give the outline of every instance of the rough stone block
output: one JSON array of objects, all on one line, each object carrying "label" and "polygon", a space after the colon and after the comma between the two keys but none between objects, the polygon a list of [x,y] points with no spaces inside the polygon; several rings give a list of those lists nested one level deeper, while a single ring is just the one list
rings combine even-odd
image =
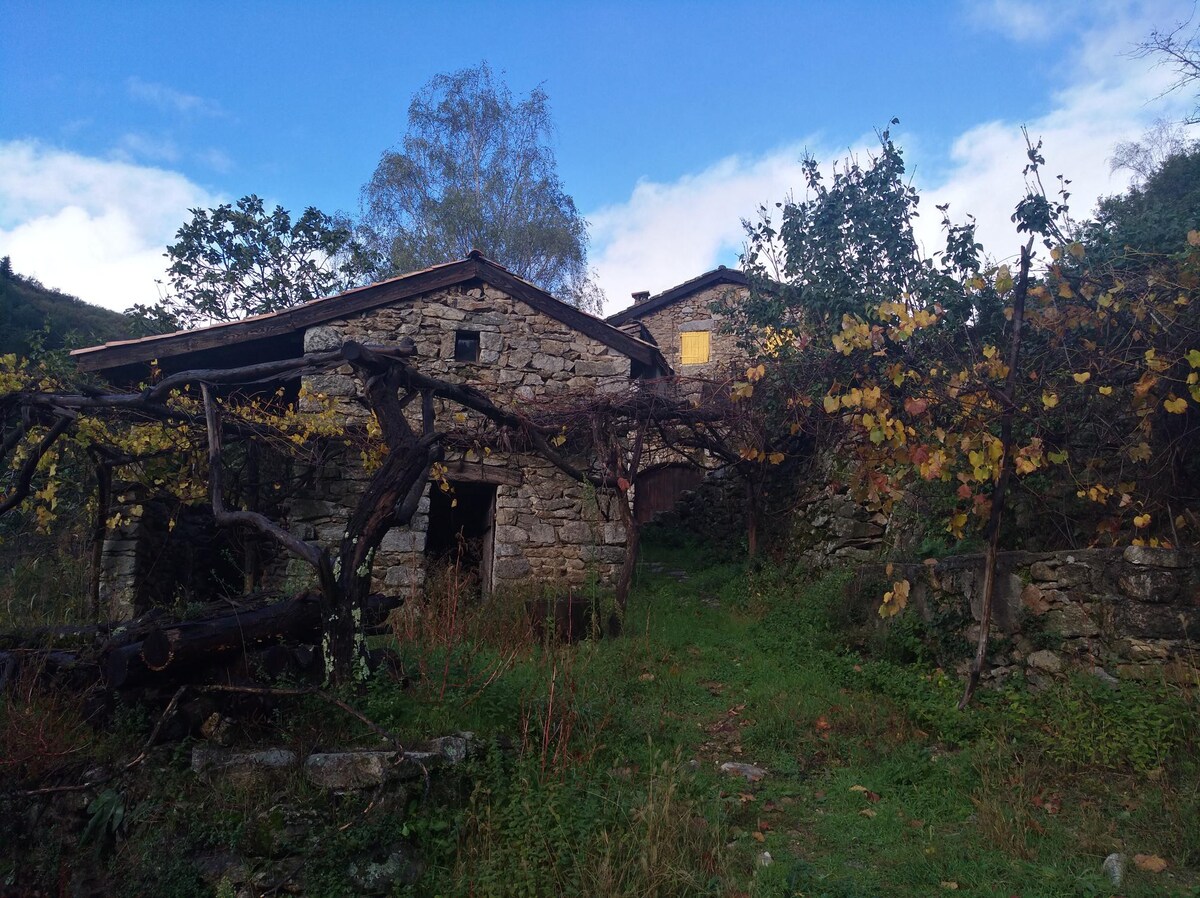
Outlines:
[{"label": "rough stone block", "polygon": [[1022,606],[1028,613],[1036,615],[1044,614],[1050,607],[1050,601],[1041,588],[1031,583],[1024,587],[1020,597]]},{"label": "rough stone block", "polygon": [[309,781],[318,787],[338,791],[351,791],[380,785],[389,779],[397,765],[402,760],[398,751],[354,751],[346,752],[314,753],[307,758],[304,765],[304,772]]},{"label": "rough stone block", "polygon": [[1174,549],[1157,548],[1131,545],[1124,550],[1123,557],[1127,563],[1142,566],[1152,566],[1170,568],[1183,568],[1187,566],[1187,560],[1182,552]]},{"label": "rough stone block", "polygon": [[328,326],[318,326],[310,328],[305,332],[303,348],[305,352],[319,352],[337,350],[343,345],[343,335],[336,329]]},{"label": "rough stone block", "polygon": [[334,397],[350,397],[356,395],[357,391],[354,379],[349,376],[334,374],[326,374],[322,375],[311,375],[305,379],[305,386],[310,393]]},{"label": "rough stone block", "polygon": [[1027,658],[1027,663],[1030,667],[1040,671],[1053,674],[1061,672],[1063,668],[1063,663],[1061,658],[1053,652],[1048,650],[1041,650],[1033,653]]},{"label": "rough stone block", "polygon": [[496,542],[504,544],[523,544],[529,542],[530,538],[530,534],[525,530],[513,525],[501,525],[496,527]]},{"label": "rough stone block", "polygon": [[568,520],[559,529],[562,539],[567,542],[578,545],[588,545],[595,539],[591,527],[587,522],[576,520]]},{"label": "rough stone block", "polygon": [[622,545],[625,543],[626,535],[624,526],[619,523],[611,522],[605,524],[603,528],[603,536],[605,544],[614,545]]},{"label": "rough stone block", "polygon": [[1033,581],[1046,582],[1057,580],[1057,568],[1043,561],[1036,561],[1030,567],[1030,576]]},{"label": "rough stone block", "polygon": [[518,580],[528,576],[531,570],[530,562],[524,557],[500,558],[494,563],[493,572],[496,579],[501,580]]},{"label": "rough stone block", "polygon": [[409,588],[421,585],[424,580],[424,567],[405,565],[397,565],[388,568],[384,575],[384,584],[391,588]]},{"label": "rough stone block", "polygon": [[1169,603],[1178,595],[1180,585],[1176,574],[1167,570],[1144,569],[1122,575],[1118,580],[1122,593],[1138,601],[1159,604]]},{"label": "rough stone block", "polygon": [[382,551],[404,553],[424,551],[425,542],[424,533],[415,531],[411,529],[397,529],[388,530],[379,546]]},{"label": "rough stone block", "polygon": [[1101,631],[1100,624],[1087,608],[1073,603],[1052,608],[1043,617],[1045,630],[1065,638],[1097,637]]},{"label": "rough stone block", "polygon": [[1200,609],[1182,609],[1175,607],[1128,602],[1116,607],[1116,631],[1134,638],[1148,639],[1195,640],[1200,639]]},{"label": "rough stone block", "polygon": [[285,749],[270,749],[248,752],[200,746],[193,749],[191,765],[193,772],[207,779],[220,778],[243,784],[252,783],[296,766],[299,761],[295,752]]}]

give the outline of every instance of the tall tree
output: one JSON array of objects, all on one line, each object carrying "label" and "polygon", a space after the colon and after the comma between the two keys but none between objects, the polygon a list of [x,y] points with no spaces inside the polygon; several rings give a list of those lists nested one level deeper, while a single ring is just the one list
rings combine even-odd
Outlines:
[{"label": "tall tree", "polygon": [[920,196],[906,178],[902,151],[883,129],[878,150],[863,161],[853,155],[836,168],[827,182],[816,159],[804,159],[805,198],[780,202],[778,224],[764,206],[756,223],[746,222],[749,245],[743,266],[755,285],[749,303],[728,304],[723,311],[743,339],[757,340],[764,322],[776,327],[799,325],[808,332],[838,326],[844,314],[856,315],[885,302],[905,296],[921,296],[940,303],[960,322],[980,315],[955,277],[980,265],[973,225],[947,226],[947,247],[938,260],[923,257],[913,228]]},{"label": "tall tree", "polygon": [[192,220],[176,231],[176,242],[167,247],[169,292],[154,306],[136,305],[130,311],[143,332],[154,333],[271,312],[362,284],[373,271],[367,251],[355,240],[350,223],[309,206],[296,221],[280,205],[268,213],[261,198],[251,195],[212,209],[191,209]]},{"label": "tall tree", "polygon": [[[1148,38],[1137,47],[1137,55],[1151,58],[1172,70],[1176,76],[1174,82],[1167,88],[1166,93],[1181,89],[1189,90],[1200,83],[1200,24],[1189,35],[1187,31],[1192,22],[1190,20],[1177,24],[1169,30],[1154,30]],[[1191,114],[1183,120],[1185,124],[1200,124],[1200,102]]]},{"label": "tall tree", "polygon": [[1126,170],[1132,173],[1135,186],[1141,186],[1171,158],[1200,148],[1200,142],[1189,137],[1188,127],[1180,123],[1159,119],[1138,140],[1118,142],[1109,161],[1111,172]]},{"label": "tall tree", "polygon": [[485,61],[478,66],[435,76],[411,101],[408,112],[408,127],[400,148],[385,151],[361,198],[364,235],[389,272],[396,274],[460,258],[476,248],[508,267],[512,272],[584,308],[598,305],[586,265],[587,225],[559,180],[551,141],[552,127],[547,94],[539,87],[519,101]]}]

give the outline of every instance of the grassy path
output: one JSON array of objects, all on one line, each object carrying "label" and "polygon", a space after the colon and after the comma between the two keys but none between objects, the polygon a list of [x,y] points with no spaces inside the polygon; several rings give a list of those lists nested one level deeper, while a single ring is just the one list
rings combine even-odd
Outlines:
[{"label": "grassy path", "polygon": [[[678,768],[679,787],[692,813],[719,832],[717,859],[688,858],[688,846],[659,852],[710,870],[679,889],[646,894],[857,896],[928,895],[953,891],[987,896],[1193,895],[1200,852],[1200,807],[1189,699],[1160,690],[1142,694],[1122,685],[1119,695],[1079,681],[1035,698],[1020,692],[987,696],[983,706],[962,714],[953,711],[959,684],[936,671],[852,654],[828,622],[842,585],[836,580],[802,588],[795,577],[776,572],[747,577],[738,566],[699,566],[695,559],[666,557],[665,569],[688,569],[683,581],[664,572],[643,577],[631,607],[626,640],[576,647],[571,673],[578,714],[573,730],[582,760],[571,776],[583,791],[613,796],[615,782],[636,794],[663,758]],[[723,761],[751,762],[769,772],[753,784],[717,771]],[[1128,869],[1120,889],[1101,873],[1102,861],[1112,851],[1128,855]],[[1138,869],[1132,858],[1138,854],[1164,858],[1169,867],[1158,874]],[[1120,758],[1123,752],[1144,762],[1093,763],[1096,756]],[[1103,753],[1091,744],[1097,737],[1119,742]],[[1139,727],[1138,715],[1155,719]]]}]

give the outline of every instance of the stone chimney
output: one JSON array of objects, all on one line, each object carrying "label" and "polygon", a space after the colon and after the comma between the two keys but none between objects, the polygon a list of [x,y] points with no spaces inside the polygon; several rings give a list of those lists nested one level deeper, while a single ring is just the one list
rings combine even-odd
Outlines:
[{"label": "stone chimney", "polygon": [[640,304],[646,301],[650,296],[650,291],[639,291],[631,294],[635,304]]}]

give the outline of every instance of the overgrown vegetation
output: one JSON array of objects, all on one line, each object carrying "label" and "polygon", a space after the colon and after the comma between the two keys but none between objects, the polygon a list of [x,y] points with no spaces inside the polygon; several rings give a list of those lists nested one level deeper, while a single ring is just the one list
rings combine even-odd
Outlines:
[{"label": "overgrown vegetation", "polygon": [[[473,730],[484,747],[476,761],[436,780],[430,795],[417,784],[389,792],[328,794],[292,774],[248,785],[199,779],[188,770],[190,745],[161,747],[152,773],[120,778],[27,827],[30,800],[6,796],[3,874],[19,889],[91,868],[132,894],[217,895],[221,880],[199,876],[214,854],[231,851],[264,874],[291,852],[305,857],[306,895],[361,895],[367,865],[405,862],[386,888],[391,894],[433,895],[826,896],[927,895],[953,889],[976,895],[1195,895],[1200,877],[1200,774],[1194,688],[1124,684],[1114,690],[1086,675],[1034,693],[1021,688],[985,694],[974,709],[955,711],[959,683],[952,675],[889,644],[915,637],[892,629],[848,644],[843,574],[805,583],[802,570],[710,562],[706,553],[677,540],[672,548],[649,547],[656,570],[689,572],[686,577],[644,571],[629,605],[625,638],[568,645],[530,641],[519,625],[527,596],[400,621],[408,689],[381,672],[357,703],[373,720],[408,740],[458,730]],[[283,743],[302,751],[319,745],[377,744],[377,736],[330,715],[328,705],[300,705],[239,724],[239,744]],[[124,758],[144,740],[151,717],[133,718],[80,753],[51,706],[39,712],[63,747],[58,769]],[[1118,891],[1100,871],[1106,854],[1164,858],[1160,874],[1131,867]],[[754,763],[769,771],[756,783],[718,772],[724,761]],[[9,719],[6,738],[24,738]],[[168,842],[172,864],[158,863]],[[78,844],[88,823],[95,838]]]}]

